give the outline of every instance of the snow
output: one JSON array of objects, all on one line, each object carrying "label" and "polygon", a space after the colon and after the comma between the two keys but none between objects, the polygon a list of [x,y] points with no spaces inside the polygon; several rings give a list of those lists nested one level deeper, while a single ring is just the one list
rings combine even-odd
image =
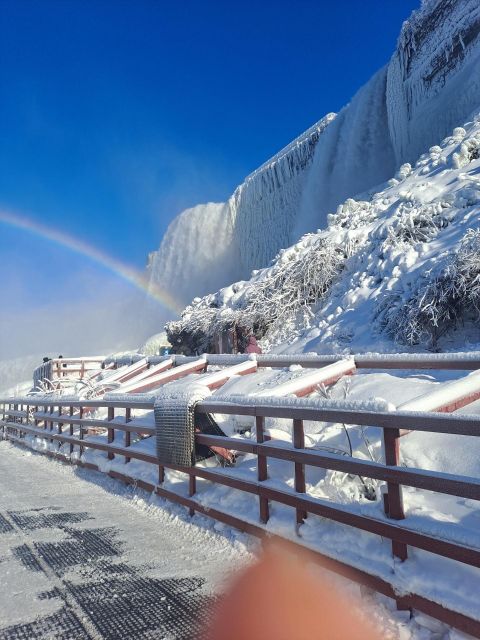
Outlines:
[{"label": "snow", "polygon": [[257,397],[265,395],[269,393],[273,396],[285,396],[299,393],[312,385],[317,385],[326,384],[330,381],[339,379],[345,374],[355,372],[355,363],[353,358],[347,358],[325,366],[320,369],[304,373],[300,376],[294,379],[279,385],[270,391],[266,390],[258,393]]},{"label": "snow", "polygon": [[[4,442],[0,442],[0,473],[2,480],[0,511],[12,525],[12,532],[2,532],[0,543],[2,566],[0,586],[0,636],[9,637],[39,637],[43,619],[56,613],[61,617],[57,624],[45,625],[45,637],[80,637],[77,629],[70,631],[61,625],[63,607],[67,603],[90,632],[87,637],[98,638],[106,636],[98,632],[100,621],[95,617],[102,615],[112,637],[117,637],[119,604],[115,605],[115,598],[127,598],[127,609],[122,612],[122,633],[139,633],[138,637],[152,637],[138,622],[139,609],[152,606],[153,580],[171,578],[175,580],[193,577],[202,585],[201,594],[210,595],[220,592],[231,574],[251,561],[257,545],[252,539],[234,530],[218,526],[211,520],[197,515],[192,521],[185,510],[154,495],[121,484],[101,474],[56,463]],[[39,563],[42,571],[33,570],[20,561],[19,547],[26,549]],[[38,633],[7,629],[13,625],[33,623],[39,624]],[[78,597],[80,588],[97,594],[95,606]],[[96,558],[95,535],[100,535],[104,542],[104,554]],[[155,637],[173,637],[166,628],[150,629]],[[41,522],[38,527],[18,526],[17,522],[30,519]],[[111,580],[115,568],[124,569],[123,580]],[[109,593],[101,608],[102,582]],[[132,598],[135,602],[130,615],[128,611]],[[128,583],[128,575],[135,577],[133,585]],[[159,593],[156,607],[163,607]],[[86,551],[83,557],[71,550]],[[192,593],[191,607],[196,603]],[[170,594],[163,592],[170,602]]]},{"label": "snow", "polygon": [[470,375],[445,385],[440,388],[419,396],[399,406],[399,409],[410,411],[434,411],[452,404],[471,395],[480,393],[480,371],[476,371]]}]

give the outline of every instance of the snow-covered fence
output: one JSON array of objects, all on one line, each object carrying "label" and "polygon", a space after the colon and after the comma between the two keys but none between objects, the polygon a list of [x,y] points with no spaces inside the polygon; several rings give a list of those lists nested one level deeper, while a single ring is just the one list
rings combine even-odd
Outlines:
[{"label": "snow-covered fence", "polygon": [[[303,521],[311,514],[393,541],[396,555],[404,557],[406,563],[416,561],[404,552],[408,545],[480,569],[480,548],[433,532],[428,528],[408,519],[398,520],[392,500],[395,488],[400,489],[402,485],[473,500],[480,500],[480,480],[443,473],[402,467],[398,463],[400,429],[465,436],[480,436],[479,422],[477,417],[393,410],[385,402],[340,402],[294,398],[260,397],[209,398],[197,404],[196,414],[229,414],[255,417],[256,439],[223,436],[198,433],[196,439],[197,446],[220,447],[257,456],[256,479],[232,468],[225,469],[202,466],[184,467],[159,464],[154,445],[153,399],[145,396],[124,396],[114,400],[74,400],[29,396],[22,398],[0,399],[0,426],[5,437],[74,463],[106,472],[111,476],[157,494],[188,508],[255,535],[265,535],[271,502],[292,507],[301,533]],[[371,515],[353,505],[340,504],[310,495],[305,485],[305,466],[339,471],[388,483],[388,498],[385,516]],[[305,448],[304,424],[308,421],[376,426],[385,432],[385,464]],[[317,557],[324,566],[397,600],[400,606],[419,610],[480,638],[480,619],[446,607],[420,593],[404,593],[396,580],[394,568],[390,577],[350,566],[345,563],[318,553]],[[258,497],[258,517],[247,517],[205,504],[202,494],[211,482]],[[264,441],[266,418],[280,418],[292,420],[292,443]],[[294,489],[268,478],[268,460],[283,460],[294,464]],[[185,474],[188,479],[188,496],[182,491],[181,483],[164,485],[164,468]],[[137,462],[150,464],[158,473],[158,481],[145,480]],[[90,457],[94,452],[104,452],[108,459]]]},{"label": "snow-covered fence", "polygon": [[[164,369],[158,366],[165,362],[165,370],[169,366],[178,367],[198,360],[199,356],[186,356],[174,354],[165,356],[144,356],[140,353],[127,357],[117,358],[89,357],[51,359],[47,364],[48,369],[37,367],[34,373],[34,388],[38,388],[38,381],[46,379],[51,382],[63,378],[94,379],[101,375],[103,382],[125,381],[134,377],[138,380],[150,377]],[[471,370],[480,369],[480,352],[438,354],[434,353],[380,354],[352,354],[357,369],[432,369]],[[306,368],[320,368],[339,361],[346,357],[342,354],[323,355],[311,354],[202,354],[208,365],[221,366],[231,366],[250,360],[256,361],[258,368],[267,367],[281,368],[296,364]]]},{"label": "snow-covered fence", "polygon": [[52,368],[52,377],[60,378],[73,376],[82,379],[88,375],[100,370],[106,356],[93,356],[91,357],[67,358],[57,358],[49,360]]}]

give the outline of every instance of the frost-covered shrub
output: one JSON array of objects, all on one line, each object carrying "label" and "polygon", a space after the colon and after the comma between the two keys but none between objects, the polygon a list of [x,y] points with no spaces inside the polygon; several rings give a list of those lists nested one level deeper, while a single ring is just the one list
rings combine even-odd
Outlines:
[{"label": "frost-covered shrub", "polygon": [[459,169],[467,165],[474,160],[480,158],[480,136],[475,136],[469,139],[468,139],[461,144],[459,152],[453,153],[452,160],[455,168]]},{"label": "frost-covered shrub", "polygon": [[280,253],[271,267],[259,271],[249,283],[238,287],[231,299],[225,303],[220,292],[206,297],[186,308],[180,320],[166,324],[167,335],[172,345],[185,352],[192,353],[213,350],[215,337],[228,330],[236,330],[239,336],[252,331],[260,338],[275,330],[280,335],[293,326],[307,326],[312,315],[311,306],[323,298],[342,269],[351,249],[348,245],[340,246],[327,238],[311,236],[298,245]]},{"label": "frost-covered shrub", "polygon": [[330,287],[333,280],[338,274],[343,266],[346,256],[345,251],[330,241],[319,239],[306,253],[300,252],[285,264],[279,263],[248,292],[246,306],[244,312],[252,322],[258,323],[262,321],[267,326],[280,322],[301,313],[306,317],[312,316],[310,307],[324,296]]},{"label": "frost-covered shrub", "polygon": [[440,230],[448,226],[451,219],[450,204],[445,202],[436,202],[425,205],[414,205],[413,203],[407,202],[400,205],[397,216],[387,228],[387,233],[384,245],[384,250],[391,246],[398,246],[402,244],[414,245],[419,242],[427,242],[434,238]]},{"label": "frost-covered shrub", "polygon": [[480,231],[469,230],[463,239],[457,253],[450,254],[446,259],[443,267],[439,272],[427,271],[419,285],[406,301],[397,294],[387,296],[378,307],[377,316],[381,329],[398,342],[410,345],[423,344],[434,347],[439,337],[449,330],[455,327],[457,322],[468,312],[474,312],[478,317],[480,313]]},{"label": "frost-covered shrub", "polygon": [[357,201],[352,198],[348,198],[344,203],[339,205],[335,214],[330,214],[327,216],[329,227],[337,226],[353,230],[369,224],[376,218],[376,213],[375,208],[371,202],[361,200]]}]

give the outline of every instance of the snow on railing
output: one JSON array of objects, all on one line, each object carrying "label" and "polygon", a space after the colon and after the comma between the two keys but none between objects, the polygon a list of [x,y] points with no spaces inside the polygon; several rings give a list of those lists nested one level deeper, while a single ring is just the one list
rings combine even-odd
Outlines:
[{"label": "snow on railing", "polygon": [[[126,381],[129,385],[133,385],[138,383],[153,376],[168,370],[173,367],[173,360],[169,358],[155,365],[151,366],[147,368],[141,368],[141,372],[133,376],[129,376]],[[107,377],[107,382],[109,379]]]},{"label": "snow on railing", "polygon": [[435,389],[410,400],[398,406],[399,410],[418,411],[452,412],[477,400],[480,399],[480,371],[475,371],[467,376],[446,384],[441,384]]},{"label": "snow on railing", "polygon": [[255,394],[256,397],[271,396],[280,396],[295,395],[299,397],[307,395],[319,388],[320,385],[330,385],[337,381],[345,375],[352,375],[355,371],[355,363],[353,358],[347,358],[315,370],[302,375],[294,379],[278,385],[273,388],[266,389]]},{"label": "snow on railing", "polygon": [[234,376],[251,374],[257,372],[257,361],[250,359],[243,362],[224,368],[219,371],[208,374],[209,373],[203,375],[199,378],[198,382],[212,390],[219,388]]},{"label": "snow on railing", "polygon": [[148,377],[140,381],[132,380],[123,386],[118,390],[122,393],[132,393],[143,392],[157,388],[162,385],[190,374],[205,370],[207,366],[207,359],[203,357],[197,359],[192,362],[187,363]]}]

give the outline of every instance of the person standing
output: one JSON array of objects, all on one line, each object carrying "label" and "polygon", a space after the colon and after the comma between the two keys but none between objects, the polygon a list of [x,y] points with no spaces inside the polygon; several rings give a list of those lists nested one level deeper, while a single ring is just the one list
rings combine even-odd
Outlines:
[{"label": "person standing", "polygon": [[256,339],[254,335],[250,335],[248,339],[248,343],[246,349],[245,348],[245,353],[252,353],[261,354],[262,350],[258,344]]}]

